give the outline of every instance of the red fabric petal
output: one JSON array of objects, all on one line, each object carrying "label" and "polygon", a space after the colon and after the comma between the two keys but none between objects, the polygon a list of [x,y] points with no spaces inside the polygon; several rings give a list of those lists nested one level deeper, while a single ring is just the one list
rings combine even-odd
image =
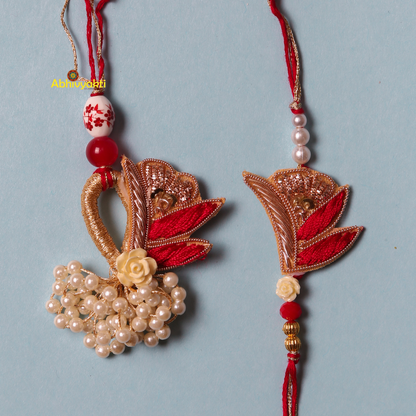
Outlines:
[{"label": "red fabric petal", "polygon": [[324,262],[334,257],[347,247],[358,233],[358,231],[348,231],[344,232],[336,233],[316,243],[299,253],[297,263],[299,266],[304,265],[310,266]]},{"label": "red fabric petal", "polygon": [[345,191],[342,191],[328,202],[317,210],[309,217],[298,231],[297,234],[297,240],[309,240],[324,231],[326,227],[330,225],[333,220],[338,216],[342,208],[344,203]]},{"label": "red fabric petal", "polygon": [[180,243],[175,243],[148,249],[148,256],[149,256],[155,259],[158,265],[158,269],[178,267],[192,262],[198,259],[203,260],[210,248],[209,244],[199,244],[182,242]]},{"label": "red fabric petal", "polygon": [[155,221],[150,227],[148,236],[149,240],[154,240],[162,238],[166,239],[190,232],[193,228],[197,227],[212,214],[215,210],[222,205],[218,202],[207,201],[207,202],[198,204],[176,211],[173,213]]}]

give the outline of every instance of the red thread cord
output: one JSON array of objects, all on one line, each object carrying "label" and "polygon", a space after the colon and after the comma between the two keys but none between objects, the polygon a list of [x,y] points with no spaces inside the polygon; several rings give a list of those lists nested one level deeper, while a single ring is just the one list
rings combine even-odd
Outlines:
[{"label": "red thread cord", "polygon": [[89,63],[91,71],[91,81],[94,81],[96,78],[95,67],[95,63],[93,54],[92,39],[92,27],[91,29],[92,23],[92,10],[91,5],[89,0],[85,0],[87,17],[87,23],[86,32],[87,42],[89,54]]},{"label": "red thread cord", "polygon": [[95,10],[98,21],[101,34],[101,54],[100,59],[98,63],[99,69],[99,80],[103,79],[104,69],[105,65],[103,57],[102,58],[103,52],[102,48],[103,46],[104,33],[103,28],[103,19],[101,13],[102,8],[111,0],[101,0],[96,7],[96,10]]},{"label": "red thread cord", "polygon": [[[296,365],[299,361],[300,355],[297,353],[288,353],[288,365],[286,370],[285,375],[283,386],[282,396],[283,410],[283,416],[296,416],[297,402],[297,384]],[[291,404],[291,408],[289,408],[289,397]]]},{"label": "red thread cord", "polygon": [[[276,5],[276,0],[269,0],[270,8],[272,12],[278,19],[281,27],[284,43],[285,54],[285,58],[287,67],[289,84],[291,89],[293,98],[295,98],[294,93],[296,77],[296,70],[297,66],[296,57],[293,48],[290,47],[290,42],[287,31],[285,19]],[[303,114],[304,112],[302,108],[298,109],[291,109],[293,114]]]},{"label": "red thread cord", "polygon": [[205,249],[207,248],[203,245],[184,243],[176,243],[149,249],[148,250],[148,255],[156,260],[158,268],[173,267],[181,266],[189,263],[197,259],[203,260],[206,256]]},{"label": "red thread cord", "polygon": [[199,225],[207,218],[218,208],[219,204],[212,202],[206,202],[204,203],[197,204],[188,208],[182,209],[155,221],[151,226],[149,232],[149,239],[152,240],[163,238],[167,239],[190,231]]},{"label": "red thread cord", "polygon": [[112,168],[108,167],[102,167],[97,169],[93,172],[100,174],[101,178],[102,188],[104,192],[108,189],[113,187],[113,179],[111,174]]},{"label": "red thread cord", "polygon": [[298,231],[297,234],[297,240],[309,240],[325,230],[339,214],[343,206],[344,202],[345,193],[346,192],[342,191],[324,205],[317,210],[309,217]]}]

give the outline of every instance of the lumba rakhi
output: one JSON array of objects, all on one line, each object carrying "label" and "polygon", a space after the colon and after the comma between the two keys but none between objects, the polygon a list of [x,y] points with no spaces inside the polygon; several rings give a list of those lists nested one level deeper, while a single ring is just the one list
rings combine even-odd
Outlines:
[{"label": "lumba rakhi", "polygon": [[307,120],[301,105],[300,64],[298,50],[292,30],[288,22],[277,7],[274,0],[270,0],[269,4],[273,13],[279,20],[283,34],[288,76],[294,100],[290,105],[293,115],[292,121],[295,128],[292,134],[292,140],[296,146],[291,155],[298,165],[295,169],[280,169],[267,178],[243,171],[244,180],[263,205],[272,224],[276,236],[281,272],[283,276],[277,283],[276,294],[286,302],[280,308],[280,315],[287,321],[282,327],[286,336],[285,346],[288,351],[288,362],[283,385],[282,399],[284,416],[296,416],[298,404],[297,399],[298,383],[296,373],[296,366],[300,358],[301,341],[298,337],[300,327],[297,321],[302,312],[300,305],[293,300],[301,293],[299,279],[306,273],[323,267],[335,261],[353,246],[364,227],[357,226],[334,228],[342,215],[348,200],[349,185],[339,186],[327,175],[309,168],[305,164],[309,161],[311,153],[306,146],[309,140],[309,133],[305,127]]},{"label": "lumba rakhi", "polygon": [[[212,246],[207,240],[192,238],[192,234],[217,214],[225,200],[221,198],[202,200],[195,177],[187,173],[178,172],[169,164],[161,160],[147,159],[136,164],[123,155],[121,162],[121,173],[111,168],[118,158],[118,146],[109,136],[112,131],[115,119],[114,110],[109,100],[104,97],[104,61],[102,57],[103,33],[103,20],[100,12],[108,0],[101,0],[95,8],[94,0],[85,0],[87,15],[87,40],[92,79],[79,78],[75,45],[63,17],[70,0],[66,0],[61,16],[61,21],[71,43],[74,56],[74,69],[68,72],[68,80],[95,83],[96,87],[84,107],[83,116],[85,128],[93,138],[88,144],[86,151],[88,160],[97,168],[85,185],[81,195],[82,214],[89,233],[96,246],[109,265],[109,277],[104,278],[82,267],[80,261],[72,261],[65,265],[56,266],[53,272],[55,279],[52,288],[53,293],[46,304],[47,311],[56,315],[54,322],[59,329],[69,328],[73,332],[85,332],[84,345],[88,348],[94,348],[99,357],[123,353],[125,346],[133,347],[142,341],[149,347],[153,347],[171,335],[169,324],[186,310],[185,302],[186,290],[178,286],[178,276],[169,270],[205,258]],[[111,188],[115,189],[127,212],[127,224],[121,250],[117,248],[99,214],[97,201],[101,193]],[[97,58],[99,74],[96,78],[94,53],[91,38],[92,21],[97,33]]]}]

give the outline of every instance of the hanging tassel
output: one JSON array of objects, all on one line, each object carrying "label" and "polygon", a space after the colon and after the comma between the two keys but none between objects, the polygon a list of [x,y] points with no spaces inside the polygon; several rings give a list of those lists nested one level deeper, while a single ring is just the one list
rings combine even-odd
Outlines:
[{"label": "hanging tassel", "polygon": [[284,382],[283,387],[282,397],[283,405],[283,416],[296,416],[297,412],[297,387],[296,364],[299,362],[300,354],[296,353],[288,353],[288,365],[286,370]]}]

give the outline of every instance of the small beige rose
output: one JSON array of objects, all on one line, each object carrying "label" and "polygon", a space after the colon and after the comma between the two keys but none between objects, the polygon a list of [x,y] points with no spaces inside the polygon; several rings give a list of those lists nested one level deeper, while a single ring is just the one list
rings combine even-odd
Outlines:
[{"label": "small beige rose", "polygon": [[157,262],[152,258],[147,256],[147,252],[143,249],[139,248],[131,251],[122,253],[116,260],[116,265],[118,273],[117,276],[121,283],[130,287],[134,285],[139,286],[147,285],[152,281],[152,277],[155,273],[157,268]]},{"label": "small beige rose", "polygon": [[292,276],[284,276],[283,278],[279,279],[276,290],[276,294],[282,299],[287,302],[290,302],[294,300],[300,292],[300,285],[298,280]]}]

